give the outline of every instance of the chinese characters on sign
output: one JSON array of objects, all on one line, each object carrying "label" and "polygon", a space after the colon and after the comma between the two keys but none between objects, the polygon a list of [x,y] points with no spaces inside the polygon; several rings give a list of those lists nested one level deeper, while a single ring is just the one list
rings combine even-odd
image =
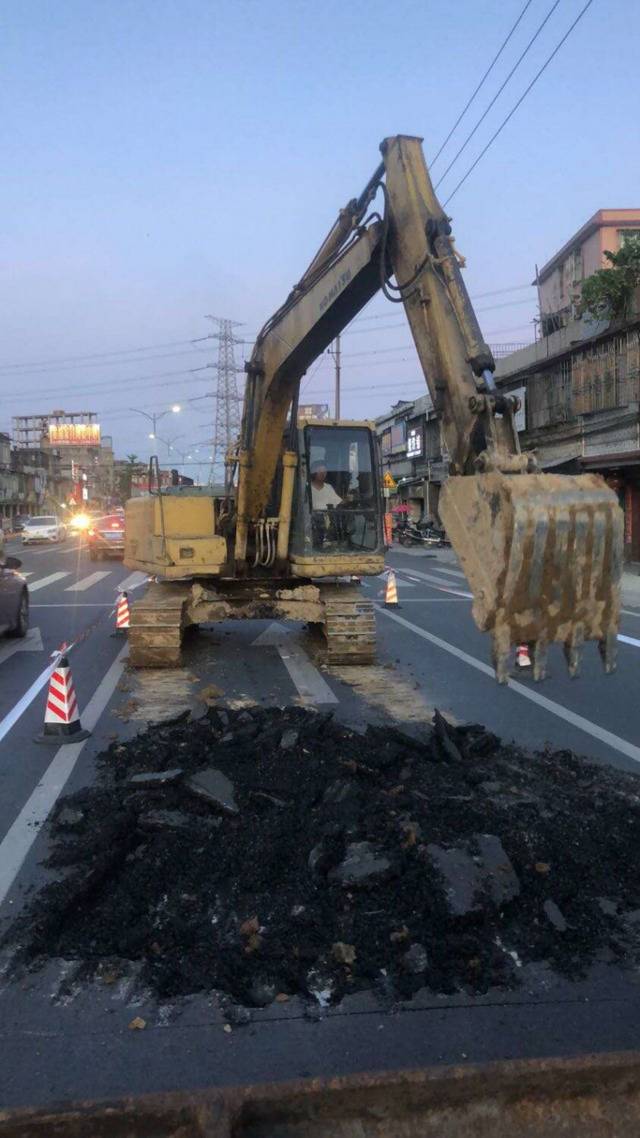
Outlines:
[{"label": "chinese characters on sign", "polygon": [[48,429],[48,438],[50,445],[100,446],[100,425],[96,423],[83,424],[73,423],[50,423]]},{"label": "chinese characters on sign", "polygon": [[419,425],[408,427],[407,440],[407,457],[412,458],[422,457],[423,453],[423,444],[422,427]]}]

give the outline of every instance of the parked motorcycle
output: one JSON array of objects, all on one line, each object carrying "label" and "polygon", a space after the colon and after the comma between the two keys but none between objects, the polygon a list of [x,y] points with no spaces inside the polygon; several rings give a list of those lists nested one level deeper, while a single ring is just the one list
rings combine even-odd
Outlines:
[{"label": "parked motorcycle", "polygon": [[433,547],[441,548],[449,544],[445,531],[430,522],[414,522],[406,519],[398,524],[395,533],[400,544],[406,547],[411,546]]}]

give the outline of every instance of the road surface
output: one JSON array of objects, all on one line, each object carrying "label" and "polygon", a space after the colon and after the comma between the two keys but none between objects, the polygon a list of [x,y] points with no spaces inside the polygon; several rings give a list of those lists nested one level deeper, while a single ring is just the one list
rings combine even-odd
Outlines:
[{"label": "road surface", "polygon": [[[31,633],[26,642],[0,640],[0,931],[14,918],[27,891],[46,878],[41,863],[47,852],[46,818],[60,795],[92,781],[94,756],[114,738],[129,735],[170,707],[197,706],[202,687],[213,682],[227,701],[302,702],[329,709],[351,724],[397,720],[413,731],[425,728],[435,707],[459,721],[480,721],[501,735],[530,747],[567,747],[623,769],[640,771],[640,715],[636,694],[640,639],[640,609],[625,605],[618,674],[604,678],[594,645],[586,651],[582,680],[569,681],[560,652],[552,656],[549,679],[540,686],[519,675],[507,689],[496,686],[488,661],[489,643],[473,626],[466,583],[449,552],[430,557],[420,550],[394,550],[388,558],[398,577],[399,608],[384,608],[384,579],[369,580],[364,586],[378,607],[380,662],[372,669],[325,669],[301,631],[270,622],[220,625],[189,642],[182,671],[130,677],[125,670],[126,640],[115,637],[113,608],[118,589],[126,586],[134,598],[145,582],[116,561],[92,563],[76,540],[58,547],[8,548],[22,557],[31,592]],[[577,985],[530,970],[517,993],[492,992],[483,998],[425,996],[391,1016],[363,994],[330,1011],[319,1023],[309,1021],[297,1001],[256,1011],[251,1027],[223,1033],[224,1016],[211,998],[198,997],[158,1008],[137,985],[135,971],[111,989],[80,984],[74,964],[62,961],[22,980],[0,979],[0,1105],[8,1106],[84,1097],[107,1098],[130,1093],[422,1065],[635,1048],[640,1001],[634,980],[602,965]],[[87,743],[59,748],[33,742],[42,727],[50,655],[64,642],[71,644],[70,658],[83,724],[93,731]],[[138,1014],[148,1022],[145,1032],[131,1032],[127,1024]]]}]

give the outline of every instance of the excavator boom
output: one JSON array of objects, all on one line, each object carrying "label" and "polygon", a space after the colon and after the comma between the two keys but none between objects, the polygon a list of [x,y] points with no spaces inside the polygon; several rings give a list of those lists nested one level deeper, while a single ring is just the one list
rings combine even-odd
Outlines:
[{"label": "excavator boom", "polygon": [[[578,672],[580,648],[584,640],[597,639],[607,673],[614,669],[619,618],[623,515],[615,495],[597,475],[563,476],[538,473],[535,455],[521,453],[514,417],[518,404],[516,397],[500,393],[494,380],[494,358],[483,338],[465,286],[447,215],[436,198],[419,138],[396,135],[381,144],[383,161],[359,197],[347,203],[296,288],[259,335],[249,364],[239,461],[235,558],[240,571],[245,563],[248,536],[265,506],[277,464],[288,410],[293,422],[300,380],[307,367],[380,288],[390,300],[403,304],[429,391],[440,417],[442,440],[450,459],[450,476],[440,498],[440,514],[474,593],[473,613],[479,628],[492,634],[494,663],[498,680],[506,683],[511,646],[524,642],[532,644],[535,679],[544,678],[548,644],[562,642],[572,676]],[[378,192],[384,194],[384,217],[364,215]]]}]

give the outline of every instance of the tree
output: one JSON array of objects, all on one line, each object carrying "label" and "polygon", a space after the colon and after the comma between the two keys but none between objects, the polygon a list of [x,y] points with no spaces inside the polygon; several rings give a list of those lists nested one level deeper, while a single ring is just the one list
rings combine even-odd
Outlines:
[{"label": "tree", "polygon": [[609,267],[597,271],[583,283],[579,309],[580,316],[585,315],[592,320],[616,318],[623,318],[628,315],[634,291],[640,284],[640,238],[635,237],[626,241],[617,253],[606,251],[604,255],[610,263]]}]

